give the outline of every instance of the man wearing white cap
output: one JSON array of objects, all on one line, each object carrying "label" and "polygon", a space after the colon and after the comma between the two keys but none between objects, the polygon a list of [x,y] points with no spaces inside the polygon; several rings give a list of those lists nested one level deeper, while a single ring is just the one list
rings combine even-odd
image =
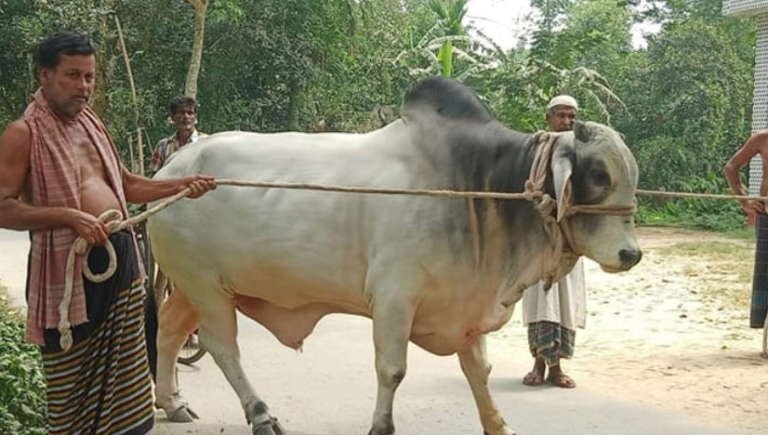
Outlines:
[{"label": "man wearing white cap", "polygon": [[568,95],[558,95],[548,102],[546,120],[549,130],[556,132],[569,131],[573,129],[573,125],[579,109],[577,101],[572,97]]},{"label": "man wearing white cap", "polygon": [[[528,338],[530,351],[535,360],[533,369],[523,379],[524,385],[537,386],[547,382],[562,388],[575,388],[575,382],[563,372],[560,363],[561,358],[571,359],[574,351],[576,327],[584,328],[586,319],[584,273],[583,263],[580,259],[569,274],[553,285],[550,290],[545,290],[541,282],[526,290],[523,297],[523,321],[528,327]],[[546,123],[551,131],[559,132],[572,130],[578,111],[577,101],[569,95],[559,95],[552,99],[547,107]],[[545,375],[548,368],[549,374]]]}]

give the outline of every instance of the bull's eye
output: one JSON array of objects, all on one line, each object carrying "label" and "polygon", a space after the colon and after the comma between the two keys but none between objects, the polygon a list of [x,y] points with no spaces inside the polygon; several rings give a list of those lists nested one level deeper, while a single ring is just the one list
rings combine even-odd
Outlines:
[{"label": "bull's eye", "polygon": [[597,186],[603,187],[610,185],[610,176],[606,171],[602,170],[592,170],[590,174],[593,182]]}]

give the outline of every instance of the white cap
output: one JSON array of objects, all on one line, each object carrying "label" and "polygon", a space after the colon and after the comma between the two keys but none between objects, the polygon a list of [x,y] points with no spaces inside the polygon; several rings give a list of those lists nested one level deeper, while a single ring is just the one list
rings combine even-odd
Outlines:
[{"label": "white cap", "polygon": [[551,99],[547,107],[548,111],[557,106],[563,106],[570,107],[576,110],[579,110],[578,104],[575,98],[571,96],[567,95],[559,95]]}]

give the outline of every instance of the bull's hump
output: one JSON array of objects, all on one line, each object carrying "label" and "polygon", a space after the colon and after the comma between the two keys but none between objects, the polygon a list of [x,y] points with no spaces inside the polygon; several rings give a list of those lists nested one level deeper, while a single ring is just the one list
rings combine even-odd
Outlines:
[{"label": "bull's hump", "polygon": [[419,113],[430,112],[436,115],[451,119],[461,119],[465,121],[475,121],[481,123],[489,122],[494,120],[492,115],[472,89],[454,80],[442,77],[431,77],[417,82],[406,92],[402,110],[404,117],[409,118],[418,118]]}]

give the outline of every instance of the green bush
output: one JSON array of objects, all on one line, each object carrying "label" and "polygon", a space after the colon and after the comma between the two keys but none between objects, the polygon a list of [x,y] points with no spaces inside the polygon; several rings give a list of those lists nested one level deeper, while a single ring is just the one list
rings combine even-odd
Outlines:
[{"label": "green bush", "polygon": [[[666,199],[643,197],[639,201],[639,205],[636,220],[637,224],[674,226],[727,232],[739,230],[745,228],[747,218],[736,200],[670,199]],[[676,184],[677,190],[684,192],[701,193],[729,194],[731,193],[722,177],[716,174],[709,174],[704,177],[696,177],[690,182]]]},{"label": "green bush", "polygon": [[[10,308],[4,300],[0,299],[0,434],[27,435],[47,435],[46,389],[39,347],[24,342],[24,326],[22,317]],[[5,294],[0,287],[0,297]]]}]

